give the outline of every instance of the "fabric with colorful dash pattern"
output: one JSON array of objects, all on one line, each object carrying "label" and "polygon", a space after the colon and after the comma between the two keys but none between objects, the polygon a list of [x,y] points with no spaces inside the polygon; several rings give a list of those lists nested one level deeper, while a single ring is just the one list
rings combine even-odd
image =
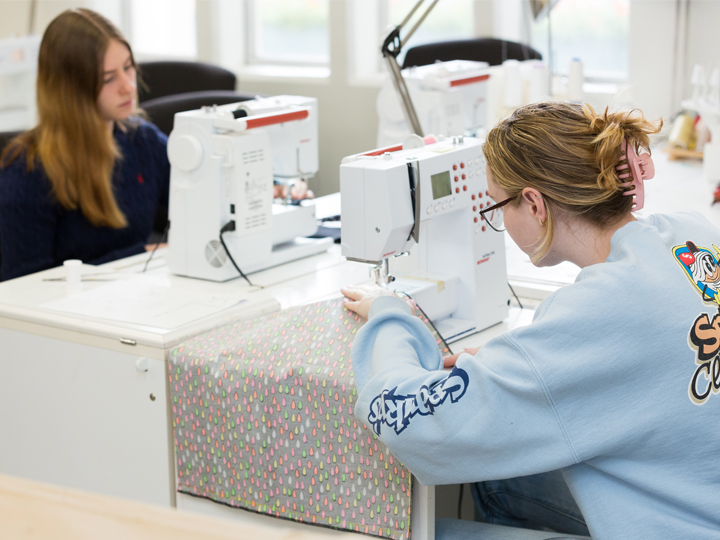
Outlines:
[{"label": "fabric with colorful dash pattern", "polygon": [[[216,329],[187,340],[170,352],[169,363],[178,491],[227,505],[292,520],[394,539],[410,538],[411,476],[367,427],[358,422],[351,413],[357,398],[352,369],[351,346],[356,332],[365,321],[344,308],[340,298],[294,308]],[[439,340],[441,351],[448,352]]]}]

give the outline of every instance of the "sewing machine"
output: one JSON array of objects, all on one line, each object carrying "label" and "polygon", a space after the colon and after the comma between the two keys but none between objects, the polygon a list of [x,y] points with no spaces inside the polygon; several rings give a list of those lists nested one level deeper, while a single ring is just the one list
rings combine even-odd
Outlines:
[{"label": "sewing machine", "polygon": [[273,202],[273,179],[280,179],[290,185],[297,179],[305,180],[315,174],[318,168],[317,103],[316,99],[297,96],[276,96],[227,105],[208,107],[176,114],[173,129],[168,141],[168,154],[171,165],[169,220],[170,269],[173,274],[224,282],[239,275],[232,261],[246,274],[325,251],[333,240],[304,238],[318,231],[314,207]]},{"label": "sewing machine", "polygon": [[[402,69],[402,75],[417,115],[423,133],[435,133],[447,136],[472,134],[485,127],[486,119],[487,82],[490,77],[489,66],[484,62],[455,60],[423,66]],[[412,132],[403,112],[398,94],[391,79],[387,77],[379,93],[376,105],[379,118],[378,136],[377,143],[379,147],[390,145],[402,140]]]},{"label": "sewing machine", "polygon": [[347,259],[373,265],[377,283],[411,296],[420,306],[447,341],[452,342],[500,322],[508,313],[509,297],[503,234],[494,231],[480,218],[479,210],[494,203],[488,196],[484,161],[479,138],[455,137],[437,142],[430,136],[423,139],[413,134],[402,147],[384,149],[345,158],[340,168],[342,215],[342,253]]}]

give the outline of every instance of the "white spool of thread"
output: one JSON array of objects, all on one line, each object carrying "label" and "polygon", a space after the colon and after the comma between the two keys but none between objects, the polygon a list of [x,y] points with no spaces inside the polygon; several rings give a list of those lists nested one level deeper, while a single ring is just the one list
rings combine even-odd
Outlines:
[{"label": "white spool of thread", "polygon": [[63,261],[63,265],[66,271],[66,288],[68,292],[75,292],[81,289],[82,284],[81,280],[82,274],[82,260],[72,259]]},{"label": "white spool of thread", "polygon": [[706,88],[706,79],[705,70],[703,66],[699,64],[694,65],[691,77],[691,83],[693,87],[693,101],[697,102],[700,98],[705,96]]},{"label": "white spool of thread", "polygon": [[584,80],[583,69],[583,65],[579,58],[574,58],[570,63],[568,75],[568,99],[572,101],[583,101],[584,97],[583,88]]},{"label": "white spool of thread", "polygon": [[518,60],[511,59],[503,62],[504,82],[503,103],[504,107],[513,109],[522,105],[523,99],[523,90],[521,73],[520,68],[520,64]]},{"label": "white spool of thread", "polygon": [[549,88],[549,81],[548,66],[540,61],[532,65],[530,72],[528,96],[529,101],[536,101],[547,97],[550,95]]}]

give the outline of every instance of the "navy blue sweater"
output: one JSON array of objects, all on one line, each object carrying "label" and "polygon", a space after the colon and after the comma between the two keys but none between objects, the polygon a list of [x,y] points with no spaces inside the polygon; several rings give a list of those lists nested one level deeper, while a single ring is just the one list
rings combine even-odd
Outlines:
[{"label": "navy blue sweater", "polygon": [[152,230],[153,221],[158,204],[168,206],[170,167],[166,151],[167,137],[152,123],[141,122],[124,133],[116,127],[113,134],[123,158],[116,161],[113,177],[113,187],[117,203],[127,219],[128,225],[121,229],[94,226],[85,218],[80,210],[66,210],[57,201],[52,192],[51,185],[41,165],[37,164],[33,172],[27,172],[25,155],[22,155],[0,171],[0,281],[14,278],[61,265],[66,259],[79,259],[88,264],[100,264],[143,252],[145,244]]}]

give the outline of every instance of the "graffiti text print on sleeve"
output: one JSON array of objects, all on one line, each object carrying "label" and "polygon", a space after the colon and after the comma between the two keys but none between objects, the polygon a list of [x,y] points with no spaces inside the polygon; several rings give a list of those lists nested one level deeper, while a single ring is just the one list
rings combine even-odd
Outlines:
[{"label": "graffiti text print on sleeve", "polygon": [[423,386],[416,394],[406,395],[396,394],[397,387],[390,390],[385,390],[371,402],[368,420],[376,434],[380,435],[382,423],[386,425],[399,434],[409,425],[411,419],[418,414],[422,416],[430,415],[449,398],[452,403],[456,402],[465,394],[469,381],[467,372],[462,369],[455,367],[446,378],[436,383],[430,388]]}]

